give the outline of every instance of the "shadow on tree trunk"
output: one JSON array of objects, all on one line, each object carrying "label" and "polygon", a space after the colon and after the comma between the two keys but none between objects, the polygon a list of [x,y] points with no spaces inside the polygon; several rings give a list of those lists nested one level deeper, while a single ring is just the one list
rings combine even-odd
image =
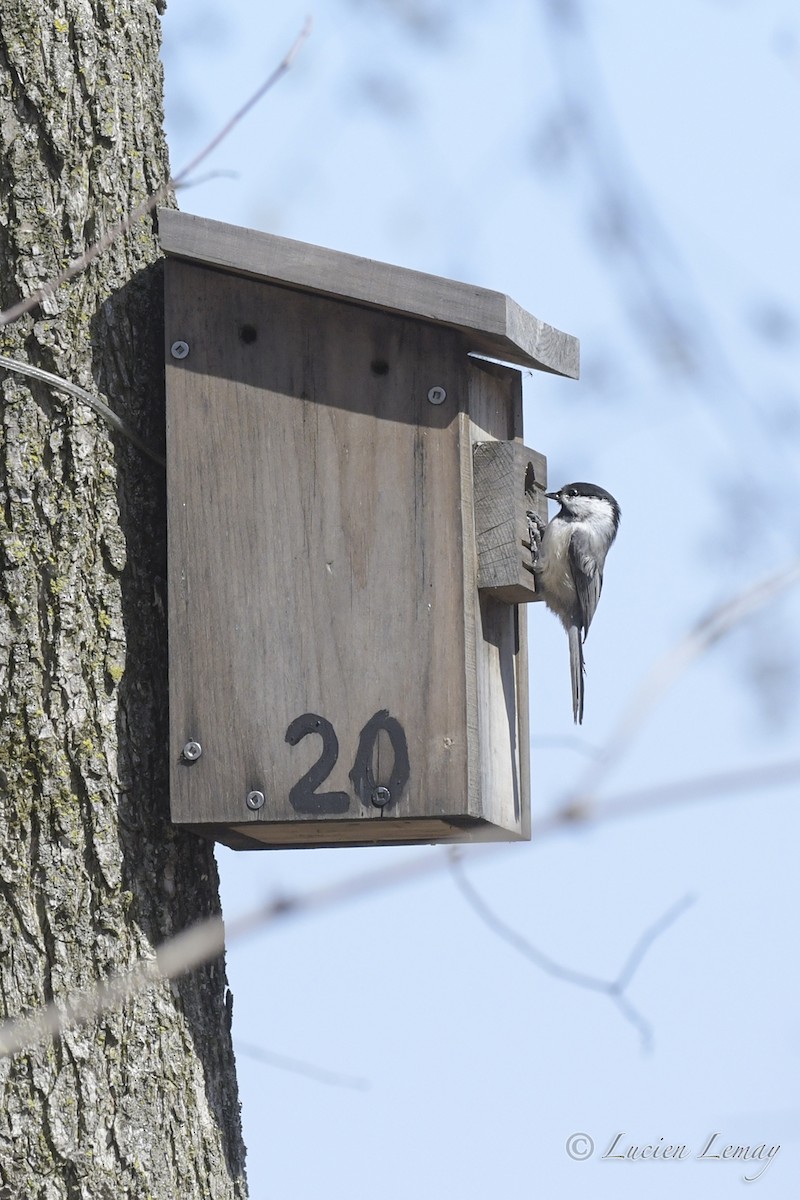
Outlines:
[{"label": "shadow on tree trunk", "polygon": [[[132,915],[150,947],[219,910],[218,877],[212,843],[172,828],[169,810],[168,709],[166,558],[166,473],[122,438],[116,437],[120,525],[126,542],[126,561],[121,578],[126,660],[118,691],[119,799],[119,834],[125,885],[132,895]],[[164,412],[162,263],[158,262],[135,275],[128,284],[113,293],[96,314],[91,325],[96,380],[113,407],[156,450],[163,448],[165,431]],[[165,987],[181,1014],[201,1067],[208,1105],[223,1136],[224,1152],[232,1181],[244,1175],[244,1157],[230,1028],[232,1005],[222,956]],[[125,364],[143,364],[143,373],[124,378]],[[180,1087],[181,1063],[175,1063],[176,1084]],[[162,364],[155,379],[149,364]]]}]

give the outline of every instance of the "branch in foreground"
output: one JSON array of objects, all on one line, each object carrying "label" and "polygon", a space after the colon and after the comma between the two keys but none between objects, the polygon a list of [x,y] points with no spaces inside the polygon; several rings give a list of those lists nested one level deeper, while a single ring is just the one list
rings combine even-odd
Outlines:
[{"label": "branch in foreground", "polygon": [[97,985],[70,994],[24,1016],[0,1022],[0,1059],[53,1039],[66,1029],[86,1023],[115,1008],[159,981],[176,978],[221,954],[225,945],[242,936],[292,916],[329,908],[383,888],[411,880],[441,868],[443,863],[438,855],[399,863],[391,867],[368,872],[292,897],[280,897],[257,907],[236,920],[226,923],[219,917],[211,917],[170,938],[158,947],[153,958],[140,961],[132,970],[116,975]]},{"label": "branch in foreground", "polygon": [[24,1017],[8,1020],[0,1024],[0,1058],[52,1039],[69,1027],[84,1024],[106,1011],[115,1008],[161,979],[171,979],[222,953],[224,946],[224,925],[221,918],[215,917],[199,923],[162,944],[152,959],[142,960],[129,972],[113,976],[103,983],[74,993],[62,1000],[57,1000]]},{"label": "branch in foreground", "polygon": [[640,936],[615,979],[607,980],[564,966],[544,953],[521,934],[506,923],[493,912],[464,874],[460,853],[451,849],[449,857],[454,879],[463,897],[488,928],[541,970],[570,984],[607,995],[622,1014],[639,1032],[643,1051],[652,1049],[652,1027],[626,997],[626,991],[651,946],[696,900],[688,894],[671,907],[665,914]]},{"label": "branch in foreground", "polygon": [[660,786],[638,789],[606,799],[599,803],[572,799],[538,822],[532,834],[535,840],[577,823],[594,824],[673,806],[733,793],[787,786],[800,782],[800,760],[790,760],[785,762],[765,765],[759,767],[707,775]]},{"label": "branch in foreground", "polygon": [[[331,908],[367,895],[434,875],[448,866],[447,854],[428,854],[363,873],[296,896],[278,897],[225,924],[220,917],[209,918],[168,940],[158,948],[154,958],[139,963],[132,971],[71,995],[22,1017],[12,1018],[0,1023],[0,1059],[54,1038],[67,1028],[96,1018],[161,980],[176,978],[220,954],[224,944],[285,919]],[[696,789],[696,799],[718,793],[725,786],[732,786],[730,777],[721,775],[663,788],[644,791],[586,810],[566,805],[533,829],[537,840],[581,822],[592,823],[640,812],[647,808],[684,800],[681,790]],[[792,762],[759,769],[736,777],[740,788],[783,785],[800,777],[800,762]],[[508,846],[496,844],[470,848],[470,859],[482,860],[511,852]],[[626,1003],[624,996],[616,1002],[622,1010]]]}]

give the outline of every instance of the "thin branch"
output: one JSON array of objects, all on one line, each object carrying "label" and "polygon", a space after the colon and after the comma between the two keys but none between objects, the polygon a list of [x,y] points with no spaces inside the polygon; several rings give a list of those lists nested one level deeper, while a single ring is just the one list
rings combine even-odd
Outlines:
[{"label": "thin branch", "polygon": [[[152,959],[143,960],[129,972],[70,995],[21,1017],[0,1022],[0,1059],[58,1036],[64,1029],[87,1022],[112,1009],[161,980],[179,977],[221,953],[223,945],[291,917],[326,910],[383,890],[421,880],[446,868],[449,861],[447,854],[426,854],[347,878],[301,894],[274,898],[224,925],[220,917],[209,918],[161,944]],[[587,811],[564,808],[533,829],[536,840],[574,825],[578,819],[594,823],[639,812],[647,807],[682,798],[681,789],[696,788],[698,798],[721,791],[724,784],[744,788],[772,786],[800,776],[800,762],[783,764],[751,771],[734,782],[727,775],[633,794]],[[545,970],[553,968],[567,982],[604,991],[610,984],[554,963],[528,944],[523,937],[506,927],[505,939]],[[641,957],[651,943],[678,914],[672,910],[635,947],[620,976],[627,985],[637,954]],[[490,845],[469,849],[472,861],[509,853],[509,846]],[[615,1003],[635,1025],[638,1015],[620,991]],[[642,1032],[647,1030],[646,1023],[638,1026]]]},{"label": "thin branch", "polygon": [[196,187],[216,179],[239,179],[239,172],[229,169],[215,169],[207,172],[193,179],[187,179],[179,184],[175,184],[175,190],[189,190]]},{"label": "thin branch", "polygon": [[162,467],[166,467],[166,460],[156,452],[102,400],[79,386],[52,373],[20,360],[0,355],[0,367],[23,374],[47,383],[53,388],[71,395],[86,404],[110,426],[125,437],[149,458]]},{"label": "thin branch", "polygon": [[625,1019],[639,1031],[643,1051],[652,1048],[652,1028],[626,995],[627,989],[646,955],[654,943],[696,899],[692,896],[685,896],[675,904],[656,922],[640,936],[619,973],[612,981],[569,968],[551,958],[495,914],[465,875],[458,850],[451,850],[449,859],[456,884],[467,903],[490,930],[538,968],[550,975],[573,985],[608,995]]},{"label": "thin branch", "polygon": [[315,911],[355,899],[377,889],[401,883],[428,873],[440,865],[435,858],[420,858],[362,874],[292,897],[278,897],[254,909],[235,920],[224,923],[221,917],[211,917],[170,938],[158,947],[153,958],[142,960],[129,971],[115,975],[103,982],[74,992],[24,1016],[0,1022],[0,1058],[7,1057],[22,1050],[53,1039],[66,1029],[87,1023],[107,1011],[117,1008],[158,981],[174,979],[222,953],[226,937],[229,942],[292,916]]},{"label": "thin branch", "polygon": [[599,785],[627,751],[635,736],[667,691],[695,660],[735,627],[782,592],[800,580],[800,559],[796,559],[785,568],[753,585],[701,618],[691,630],[652,667],[629,703],[615,729],[601,752],[586,769],[571,796],[571,803],[585,804],[597,792]]},{"label": "thin branch", "polygon": [[549,736],[535,736],[531,738],[531,748],[552,749],[564,749],[588,758],[595,759],[600,753],[599,748],[574,735],[558,736],[559,735]]},{"label": "thin branch", "polygon": [[0,1057],[6,1057],[23,1049],[54,1038],[66,1028],[84,1024],[106,1011],[116,1008],[160,979],[173,978],[222,953],[224,946],[224,926],[221,918],[214,917],[195,925],[163,943],[152,958],[141,961],[129,972],[113,976],[105,982],[73,993],[23,1017],[5,1021],[0,1026]]},{"label": "thin branch", "polygon": [[308,16],[303,27],[286,55],[265,81],[230,119],[201,152],[185,166],[170,182],[172,186],[179,186],[217,147],[263,97],[267,92],[273,88],[288,71],[311,32],[313,20]]},{"label": "thin branch", "polygon": [[589,797],[584,803],[577,799],[571,799],[552,813],[540,820],[533,831],[533,838],[537,840],[577,823],[594,824],[634,816],[641,813],[731,794],[784,786],[800,782],[800,760],[791,760],[781,763],[767,764],[757,767],[717,773],[653,787],[638,789],[596,802]]},{"label": "thin branch", "polygon": [[59,287],[85,270],[88,265],[135,225],[138,221],[168,197],[170,191],[183,185],[188,177],[219,145],[262,98],[288,71],[311,31],[310,16],[288,52],[265,81],[212,139],[190,162],[132,210],[125,218],[109,229],[87,250],[41,288],[0,314],[0,326],[10,324],[55,293]]},{"label": "thin branch", "polygon": [[506,942],[541,970],[569,984],[600,992],[608,992],[609,986],[607,981],[560,964],[535,946],[524,936],[495,915],[464,874],[461,855],[452,849],[448,857],[456,884],[467,902],[492,932]]},{"label": "thin branch", "polygon": [[630,953],[612,986],[618,994],[624,993],[651,947],[678,919],[682,914],[696,902],[696,897],[692,894],[686,894],[676,902],[642,934]]},{"label": "thin branch", "polygon": [[362,1077],[349,1075],[328,1070],[307,1062],[266,1050],[258,1046],[234,1037],[235,1052],[283,1071],[300,1075],[329,1086],[364,1091],[370,1088],[370,1082]]},{"label": "thin branch", "polygon": [[[773,478],[778,473],[796,479],[796,463],[787,451],[788,439],[772,437],[773,424],[766,409],[763,391],[753,393],[743,379],[737,362],[697,287],[680,248],[663,222],[658,205],[635,169],[620,133],[592,36],[592,5],[584,0],[538,0],[544,26],[554,48],[552,63],[559,79],[560,98],[556,120],[551,122],[551,143],[563,163],[570,152],[578,152],[587,174],[588,205],[585,219],[590,236],[606,262],[635,336],[644,343],[659,370],[692,382],[696,394],[736,456],[744,478],[752,477],[754,463],[761,466],[761,477]],[[777,539],[781,533],[780,521],[774,520],[762,526],[762,537]]]}]

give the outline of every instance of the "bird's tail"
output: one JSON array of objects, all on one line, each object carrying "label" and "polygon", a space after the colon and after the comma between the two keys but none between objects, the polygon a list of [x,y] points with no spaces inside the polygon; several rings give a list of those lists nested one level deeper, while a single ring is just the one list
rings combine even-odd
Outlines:
[{"label": "bird's tail", "polygon": [[581,631],[576,625],[571,625],[568,630],[573,709],[573,717],[576,724],[582,723],[584,706],[584,662],[582,646]]}]

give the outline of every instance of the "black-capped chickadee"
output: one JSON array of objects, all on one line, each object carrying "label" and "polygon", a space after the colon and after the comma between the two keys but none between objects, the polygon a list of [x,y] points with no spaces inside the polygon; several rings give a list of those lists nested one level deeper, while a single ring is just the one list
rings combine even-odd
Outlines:
[{"label": "black-capped chickadee", "polygon": [[616,500],[604,488],[578,481],[546,495],[560,504],[560,510],[546,527],[532,512],[528,514],[533,564],[538,589],[547,605],[559,618],[568,633],[574,722],[582,723],[584,707],[584,663],[582,646],[597,607],[602,587],[605,559],[617,533],[621,512]]}]

